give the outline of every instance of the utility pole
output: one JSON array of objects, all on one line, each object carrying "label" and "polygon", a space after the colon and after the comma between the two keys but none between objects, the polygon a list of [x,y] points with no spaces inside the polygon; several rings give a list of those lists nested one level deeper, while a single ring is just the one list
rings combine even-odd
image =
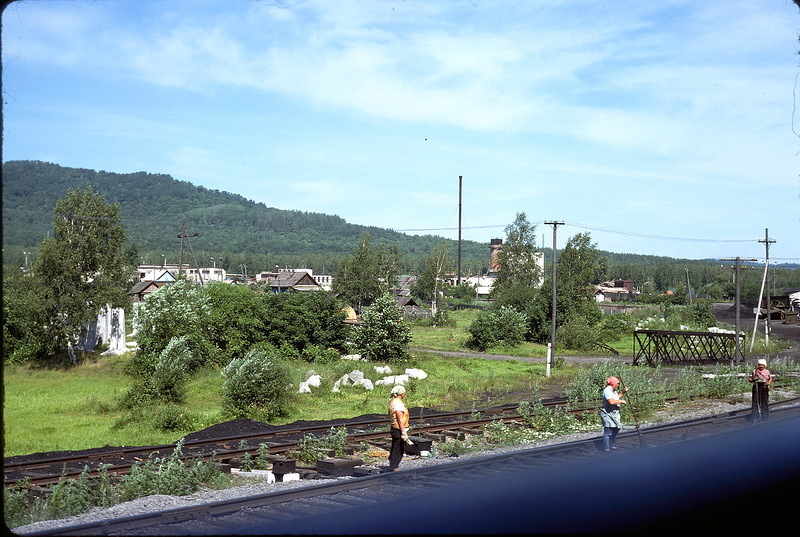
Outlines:
[{"label": "utility pole", "polygon": [[692,296],[690,280],[688,267],[686,267],[685,270],[686,271],[687,289],[689,303],[691,306],[692,302]]},{"label": "utility pole", "polygon": [[[735,259],[723,259],[723,261],[735,261],[735,362],[737,366],[740,361],[740,357],[742,358],[740,342],[740,268],[741,258],[737,256]],[[756,259],[748,259],[748,261],[756,261]],[[733,368],[734,364],[732,359],[731,368]]]},{"label": "utility pole", "polygon": [[186,226],[187,225],[183,224],[182,234],[176,236],[181,239],[181,243],[180,258],[178,274],[180,275],[182,269],[183,261],[183,242],[185,238],[190,249],[195,266],[198,270],[198,273],[201,285],[204,284],[202,276],[202,272],[199,267],[197,261],[196,257],[190,242],[190,237],[195,237],[199,236],[199,233],[194,233],[190,236],[187,232]]},{"label": "utility pole", "polygon": [[769,345],[770,320],[771,312],[769,282],[769,244],[777,242],[774,240],[769,240],[768,228],[765,228],[765,239],[757,241],[765,244],[766,251],[765,268],[766,307],[765,324],[765,344]]},{"label": "utility pole", "polygon": [[551,324],[551,341],[549,345],[546,368],[546,377],[550,377],[550,372],[551,364],[554,360],[556,332],[556,294],[557,290],[556,279],[557,251],[556,245],[557,227],[565,222],[555,221],[546,221],[545,224],[553,226],[552,266],[552,301]]},{"label": "utility pole", "polygon": [[457,285],[461,285],[461,248],[462,238],[461,234],[462,226],[462,176],[459,176],[459,206],[458,229],[457,259]]}]

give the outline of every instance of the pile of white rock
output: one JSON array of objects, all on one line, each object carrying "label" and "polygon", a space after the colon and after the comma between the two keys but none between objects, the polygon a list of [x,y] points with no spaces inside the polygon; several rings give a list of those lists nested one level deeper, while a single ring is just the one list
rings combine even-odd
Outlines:
[{"label": "pile of white rock", "polygon": [[[708,332],[727,334],[735,334],[735,330],[725,329],[713,326],[712,327],[708,327]],[[740,331],[740,333],[744,333],[744,331]]]},{"label": "pile of white rock", "polygon": [[[335,381],[332,388],[331,392],[339,392],[342,386],[358,386],[362,387],[366,390],[371,391],[377,386],[384,386],[405,385],[411,379],[423,379],[427,378],[427,373],[420,369],[412,368],[406,368],[403,374],[392,374],[391,366],[374,366],[373,368],[376,374],[383,375],[382,378],[373,381],[366,377],[365,373],[357,369],[343,375]],[[312,388],[319,388],[321,385],[322,377],[312,370],[307,373],[307,379],[299,384],[298,393],[312,393]]]}]

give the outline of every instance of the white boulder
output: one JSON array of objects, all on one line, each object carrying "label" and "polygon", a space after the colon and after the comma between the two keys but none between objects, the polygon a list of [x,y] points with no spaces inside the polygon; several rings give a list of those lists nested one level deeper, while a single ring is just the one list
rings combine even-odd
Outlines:
[{"label": "white boulder", "polygon": [[409,378],[424,379],[428,377],[427,373],[420,369],[408,368],[405,369],[405,373]]},{"label": "white boulder", "polygon": [[322,378],[320,375],[315,374],[309,377],[306,382],[309,386],[318,387],[320,386]]},{"label": "white boulder", "polygon": [[409,375],[394,375],[392,376],[386,376],[382,379],[375,382],[375,385],[405,385],[409,380]]}]

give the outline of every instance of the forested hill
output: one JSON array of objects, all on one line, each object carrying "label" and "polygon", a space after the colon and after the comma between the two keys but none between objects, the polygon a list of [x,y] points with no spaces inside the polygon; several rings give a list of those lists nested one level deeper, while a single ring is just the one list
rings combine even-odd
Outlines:
[{"label": "forested hill", "polygon": [[[195,251],[318,256],[329,254],[337,257],[352,252],[363,232],[369,232],[375,245],[394,245],[406,256],[417,258],[428,254],[435,244],[446,239],[433,236],[414,236],[375,227],[350,224],[338,216],[292,210],[282,210],[249,200],[240,195],[209,189],[174,179],[169,175],[140,172],[123,174],[66,167],[39,161],[8,161],[3,164],[3,246],[34,249],[52,228],[53,208],[69,189],[89,187],[105,196],[106,201],[119,203],[127,237],[140,253],[157,252],[173,256],[180,250],[180,235],[185,224],[189,234],[198,233],[191,241]],[[466,262],[488,264],[489,250],[487,244],[462,241],[462,259]]]},{"label": "forested hill", "polygon": [[[277,264],[305,265],[318,271],[334,269],[343,255],[352,252],[364,232],[370,233],[374,245],[396,246],[403,255],[407,270],[413,273],[437,243],[445,241],[451,244],[454,262],[457,250],[457,242],[430,235],[414,236],[376,227],[350,224],[339,216],[273,208],[231,193],[208,189],[175,179],[168,175],[143,172],[123,174],[68,167],[40,161],[8,161],[3,164],[3,246],[6,255],[21,256],[22,252],[34,250],[52,229],[53,207],[70,189],[90,186],[110,203],[118,201],[129,246],[135,247],[136,255],[146,262],[160,262],[163,254],[171,262],[177,262],[184,224],[200,264],[211,265],[210,257],[224,258],[228,269],[234,271],[243,263],[255,270],[265,270]],[[485,273],[489,263],[488,244],[471,241],[462,241],[462,274]],[[603,252],[610,265],[653,265],[680,261],[669,257]],[[183,261],[193,263],[185,243]],[[550,259],[550,249],[545,249],[546,259]]]}]

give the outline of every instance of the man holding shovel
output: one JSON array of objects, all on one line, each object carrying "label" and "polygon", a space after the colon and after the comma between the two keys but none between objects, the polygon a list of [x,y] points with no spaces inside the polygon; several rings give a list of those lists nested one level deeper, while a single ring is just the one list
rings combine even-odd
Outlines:
[{"label": "man holding shovel", "polygon": [[[616,444],[616,437],[622,426],[621,422],[620,409],[620,404],[628,404],[621,397],[617,390],[620,382],[617,377],[611,376],[606,379],[606,385],[602,393],[602,406],[600,411],[600,415],[604,429],[603,438],[604,451],[608,452],[617,449]],[[622,394],[626,393],[627,388],[624,388]]]}]

